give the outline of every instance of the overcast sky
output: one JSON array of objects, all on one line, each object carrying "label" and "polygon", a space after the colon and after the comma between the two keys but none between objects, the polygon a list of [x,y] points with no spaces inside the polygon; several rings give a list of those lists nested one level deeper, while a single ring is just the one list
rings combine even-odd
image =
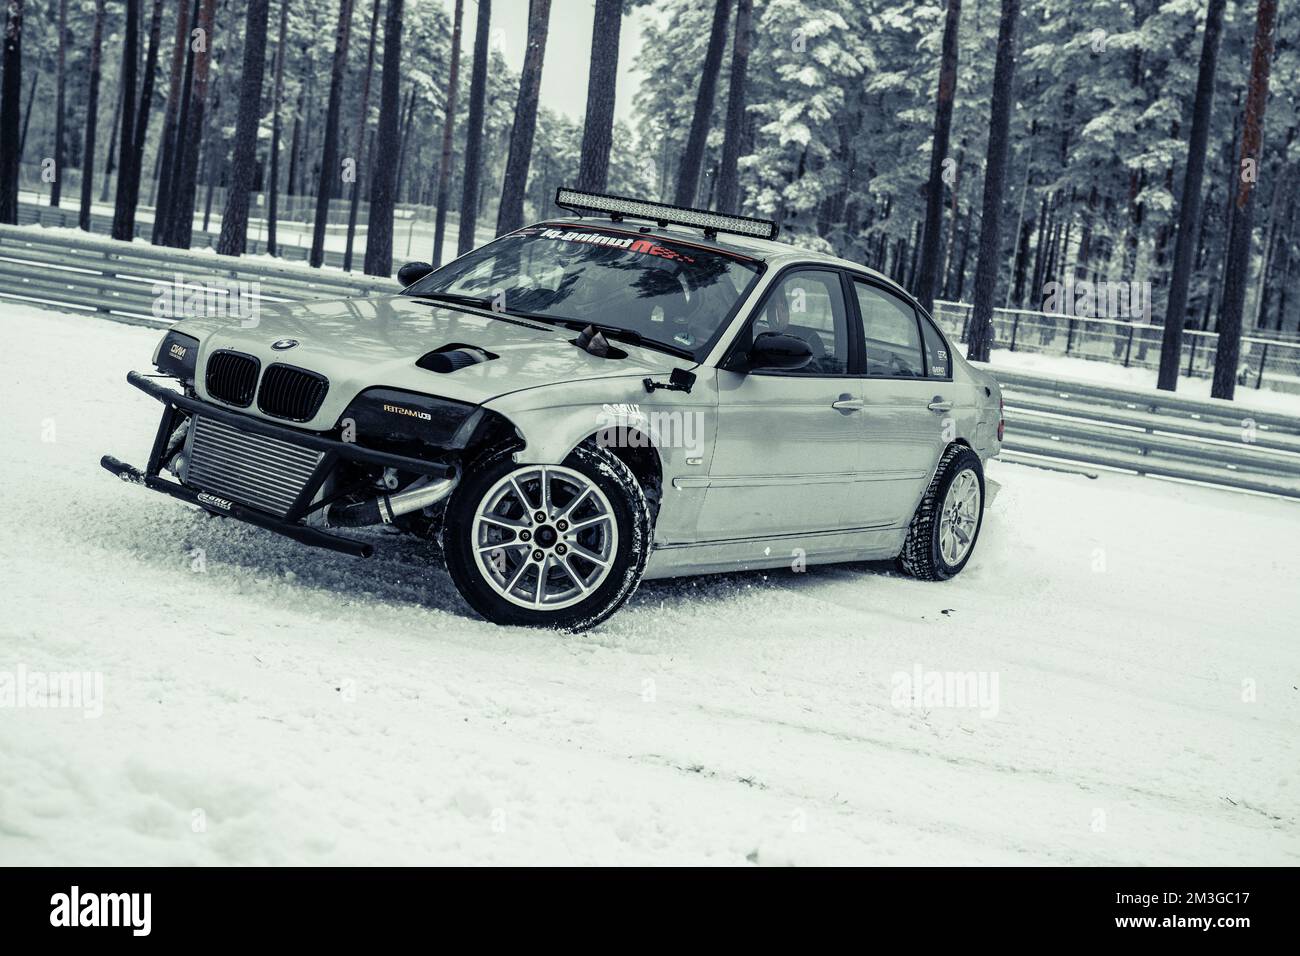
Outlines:
[{"label": "overcast sky", "polygon": [[[594,0],[552,0],[552,4],[540,97],[542,105],[580,122],[585,115],[587,83],[594,14]],[[516,71],[521,69],[526,44],[528,0],[492,0],[492,44],[500,48],[509,66]],[[620,41],[620,69],[616,92],[616,119],[630,122],[633,115],[632,98],[642,78],[630,66],[641,50],[641,26],[648,15],[643,7],[624,18]],[[478,10],[476,0],[466,0],[462,41],[465,70],[469,69]],[[454,8],[454,0],[441,0],[450,13]]]}]

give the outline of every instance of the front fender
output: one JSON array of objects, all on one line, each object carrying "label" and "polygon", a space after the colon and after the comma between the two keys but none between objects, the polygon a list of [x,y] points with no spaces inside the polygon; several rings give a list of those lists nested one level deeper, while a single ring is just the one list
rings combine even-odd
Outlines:
[{"label": "front fender", "polygon": [[615,430],[626,429],[641,436],[658,451],[665,474],[687,466],[697,472],[701,465],[686,465],[686,459],[706,461],[711,454],[716,431],[716,394],[703,375],[691,393],[645,390],[642,377],[596,380],[530,389],[506,395],[487,402],[483,406],[508,418],[522,434],[526,446],[515,455],[518,462],[536,464],[561,463],[579,443],[594,436],[613,438]]}]

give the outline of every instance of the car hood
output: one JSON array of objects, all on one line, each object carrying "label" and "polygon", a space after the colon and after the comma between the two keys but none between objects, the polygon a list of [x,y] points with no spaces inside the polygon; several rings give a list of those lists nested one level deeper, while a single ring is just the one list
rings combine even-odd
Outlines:
[{"label": "car hood", "polygon": [[[315,371],[330,380],[326,400],[307,428],[331,428],[353,397],[367,387],[386,386],[480,404],[499,396],[533,387],[618,376],[660,374],[684,362],[668,354],[619,342],[617,347],[628,355],[621,359],[595,357],[572,344],[576,332],[543,323],[452,306],[407,296],[394,296],[315,301],[262,307],[255,319],[193,317],[177,323],[175,329],[201,340],[196,387],[205,399],[204,370],[209,356],[216,350],[231,349],[257,356],[263,368],[278,362]],[[415,364],[427,353],[449,345],[473,346],[495,354],[495,359],[447,373],[433,372]],[[295,340],[293,347],[276,350],[272,344]]]}]

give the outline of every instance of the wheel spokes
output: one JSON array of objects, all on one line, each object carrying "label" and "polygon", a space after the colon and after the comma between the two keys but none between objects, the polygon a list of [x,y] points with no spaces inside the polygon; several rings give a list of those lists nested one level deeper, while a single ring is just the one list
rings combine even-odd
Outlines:
[{"label": "wheel spokes", "polygon": [[472,528],[472,546],[479,572],[491,589],[512,603],[536,610],[555,611],[585,599],[603,583],[612,569],[618,545],[618,525],[608,498],[596,483],[583,473],[564,466],[524,466],[500,478],[482,498]]}]

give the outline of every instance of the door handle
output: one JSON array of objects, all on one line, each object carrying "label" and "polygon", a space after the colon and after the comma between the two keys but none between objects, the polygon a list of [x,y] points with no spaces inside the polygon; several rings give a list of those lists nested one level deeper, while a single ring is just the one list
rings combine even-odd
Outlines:
[{"label": "door handle", "polygon": [[836,410],[844,414],[848,414],[860,410],[864,407],[864,401],[860,399],[854,399],[847,393],[843,393],[838,400],[832,403],[831,407]]},{"label": "door handle", "polygon": [[953,407],[953,402],[942,400],[942,396],[935,396],[933,400],[927,405],[928,410],[938,413],[951,411]]}]

